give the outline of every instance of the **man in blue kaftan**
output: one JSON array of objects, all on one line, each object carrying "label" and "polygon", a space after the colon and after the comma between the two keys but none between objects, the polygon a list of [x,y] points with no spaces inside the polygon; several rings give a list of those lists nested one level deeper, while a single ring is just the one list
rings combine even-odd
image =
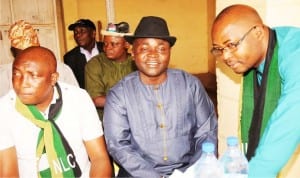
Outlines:
[{"label": "man in blue kaftan", "polygon": [[159,17],[148,16],[142,18],[133,36],[125,36],[126,40],[133,45],[133,55],[138,71],[131,73],[113,87],[108,94],[104,110],[104,128],[106,141],[109,152],[116,162],[120,166],[119,177],[145,177],[158,178],[170,175],[176,169],[184,171],[196,161],[202,153],[201,146],[203,142],[210,141],[216,145],[217,141],[217,123],[215,110],[213,104],[199,80],[195,77],[181,70],[175,69],[168,69],[171,48],[174,44],[177,38],[170,36],[165,20]]}]

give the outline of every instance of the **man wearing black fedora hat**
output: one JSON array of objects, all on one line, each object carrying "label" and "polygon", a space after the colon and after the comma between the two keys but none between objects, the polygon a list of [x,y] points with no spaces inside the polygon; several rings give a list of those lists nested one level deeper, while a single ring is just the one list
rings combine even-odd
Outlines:
[{"label": "man wearing black fedora hat", "polygon": [[73,31],[73,36],[77,46],[72,49],[69,51],[63,56],[65,64],[69,65],[73,72],[81,88],[85,88],[84,71],[85,66],[88,61],[93,57],[97,55],[101,52],[103,51],[103,43],[101,42],[96,42],[96,27],[94,23],[90,20],[88,19],[80,19],[75,22],[74,23],[69,25],[68,28],[69,31]]},{"label": "man wearing black fedora hat", "polygon": [[176,41],[176,37],[170,36],[167,24],[163,18],[152,16],[142,17],[135,31],[134,35],[126,35],[125,39],[132,44],[132,52],[138,71],[129,74],[112,88],[107,95],[104,110],[104,129],[107,146],[110,154],[120,166],[118,177],[146,177],[157,178],[170,176],[175,169],[184,171],[196,161],[200,156],[202,152],[201,147],[202,143],[206,141],[217,143],[217,123],[215,110],[213,104],[199,80],[190,74],[181,70],[168,68],[171,54],[171,49]]}]

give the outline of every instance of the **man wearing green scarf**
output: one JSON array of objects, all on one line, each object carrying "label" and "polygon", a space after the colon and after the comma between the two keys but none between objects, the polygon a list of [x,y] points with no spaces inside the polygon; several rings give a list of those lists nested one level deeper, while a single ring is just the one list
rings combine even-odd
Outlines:
[{"label": "man wearing green scarf", "polygon": [[250,160],[249,167],[249,178],[256,177],[271,178],[276,176],[294,153],[299,144],[300,138],[300,126],[299,122],[300,100],[300,29],[293,27],[281,27],[271,28],[263,24],[262,20],[255,9],[246,5],[232,5],[221,11],[217,16],[212,27],[212,47],[211,52],[217,59],[222,61],[237,74],[243,74],[243,84],[241,121],[241,139],[244,146],[247,158]]},{"label": "man wearing green scarf", "polygon": [[0,177],[87,177],[110,177],[112,170],[106,147],[104,140],[102,127],[93,104],[88,94],[83,89],[66,84],[57,82],[59,75],[56,71],[57,63],[54,55],[49,49],[41,47],[29,47],[20,53],[13,62],[13,89],[0,99]]}]

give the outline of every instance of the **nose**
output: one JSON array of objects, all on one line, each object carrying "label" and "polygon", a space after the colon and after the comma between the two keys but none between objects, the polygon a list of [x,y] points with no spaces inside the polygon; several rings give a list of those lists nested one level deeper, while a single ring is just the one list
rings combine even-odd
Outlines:
[{"label": "nose", "polygon": [[78,32],[74,33],[74,38],[79,38],[82,34],[82,32]]},{"label": "nose", "polygon": [[106,45],[105,43],[105,48],[107,49],[111,49],[115,46],[111,43],[107,43]]},{"label": "nose", "polygon": [[149,50],[148,55],[146,56],[151,57],[158,57],[159,56],[159,52],[155,50]]},{"label": "nose", "polygon": [[223,52],[221,56],[220,56],[223,61],[226,62],[232,57],[231,51],[230,53],[228,50],[223,50]]},{"label": "nose", "polygon": [[30,86],[30,80],[29,82],[30,79],[28,75],[23,75],[23,77],[21,79],[21,85],[24,89],[25,88]]},{"label": "nose", "polygon": [[80,33],[76,33],[78,34],[74,34],[74,38],[76,39],[80,37]]}]

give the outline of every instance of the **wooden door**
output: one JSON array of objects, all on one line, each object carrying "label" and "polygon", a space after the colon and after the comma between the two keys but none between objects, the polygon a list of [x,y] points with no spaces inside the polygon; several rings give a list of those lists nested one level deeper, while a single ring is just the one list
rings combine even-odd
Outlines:
[{"label": "wooden door", "polygon": [[50,49],[54,52],[58,60],[60,57],[59,42],[57,29],[58,27],[56,19],[56,0],[0,0],[0,64],[3,64],[11,62],[13,58],[10,52],[10,42],[8,39],[8,30],[12,24],[19,20],[24,20],[32,24],[34,28],[38,33],[39,40],[41,45]]}]

